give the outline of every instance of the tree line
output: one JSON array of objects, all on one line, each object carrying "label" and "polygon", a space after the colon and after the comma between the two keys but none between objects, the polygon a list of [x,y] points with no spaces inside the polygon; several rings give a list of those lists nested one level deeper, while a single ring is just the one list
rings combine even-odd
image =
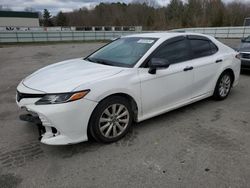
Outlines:
[{"label": "tree line", "polygon": [[152,0],[134,0],[133,2],[128,4],[122,3],[101,3],[92,9],[83,8],[65,13],[59,12],[56,16],[52,17],[47,9],[44,11],[42,23],[46,26],[143,26],[143,30],[161,30],[178,28],[189,27],[209,27],[232,26],[242,26],[245,18],[250,16],[250,4],[237,1],[233,1],[229,3],[225,3],[221,0],[187,0],[185,3],[181,0],[171,0],[170,3],[165,6],[160,6]]}]

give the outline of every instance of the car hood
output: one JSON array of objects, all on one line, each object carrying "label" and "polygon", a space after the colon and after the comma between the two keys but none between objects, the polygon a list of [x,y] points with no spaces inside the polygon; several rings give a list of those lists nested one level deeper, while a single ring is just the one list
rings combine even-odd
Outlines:
[{"label": "car hood", "polygon": [[240,52],[250,52],[250,43],[249,42],[247,43],[241,43],[238,49]]},{"label": "car hood", "polygon": [[[86,61],[81,58],[79,59],[73,59],[50,65],[39,70],[35,72],[23,80],[22,84],[29,88],[43,92],[48,93],[57,93],[68,92],[72,91],[79,86],[83,84],[90,84],[103,78],[112,76],[120,72],[124,69],[120,67],[109,66],[93,63]],[[90,88],[85,88],[88,89]]]}]

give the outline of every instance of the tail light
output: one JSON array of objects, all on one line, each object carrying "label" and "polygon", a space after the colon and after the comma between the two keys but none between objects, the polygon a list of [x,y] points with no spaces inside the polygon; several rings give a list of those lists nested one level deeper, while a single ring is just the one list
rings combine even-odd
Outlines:
[{"label": "tail light", "polygon": [[235,58],[240,59],[241,59],[241,54],[239,52],[235,57]]}]

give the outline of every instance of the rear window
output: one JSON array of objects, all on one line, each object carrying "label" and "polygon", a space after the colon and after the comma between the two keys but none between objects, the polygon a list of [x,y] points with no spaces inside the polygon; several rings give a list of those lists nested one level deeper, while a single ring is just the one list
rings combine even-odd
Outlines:
[{"label": "rear window", "polygon": [[217,52],[218,50],[216,46],[211,41],[198,39],[190,39],[190,43],[193,53],[194,58],[198,58],[208,56],[213,54]]}]

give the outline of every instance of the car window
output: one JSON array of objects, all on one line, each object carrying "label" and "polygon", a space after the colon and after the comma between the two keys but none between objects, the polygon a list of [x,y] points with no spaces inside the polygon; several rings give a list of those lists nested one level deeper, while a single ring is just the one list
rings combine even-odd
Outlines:
[{"label": "car window", "polygon": [[125,38],[121,38],[111,43],[97,51],[85,59],[87,60],[96,63],[109,65],[116,66],[126,67],[130,67],[134,66],[137,62],[153,45],[157,40],[157,38],[151,38],[131,37],[127,37]]},{"label": "car window", "polygon": [[173,42],[165,45],[158,50],[153,56],[153,58],[161,58],[166,59],[172,64],[182,62],[190,59],[190,55],[188,45],[186,41],[187,40],[181,40],[179,41]]},{"label": "car window", "polygon": [[218,50],[218,48],[213,42],[209,41],[210,43],[211,51],[211,55],[216,53]]},{"label": "car window", "polygon": [[192,51],[193,51],[193,56],[194,58],[198,58],[208,56],[213,54],[217,52],[218,50],[217,48],[212,42],[208,40],[194,39],[189,39]]}]

